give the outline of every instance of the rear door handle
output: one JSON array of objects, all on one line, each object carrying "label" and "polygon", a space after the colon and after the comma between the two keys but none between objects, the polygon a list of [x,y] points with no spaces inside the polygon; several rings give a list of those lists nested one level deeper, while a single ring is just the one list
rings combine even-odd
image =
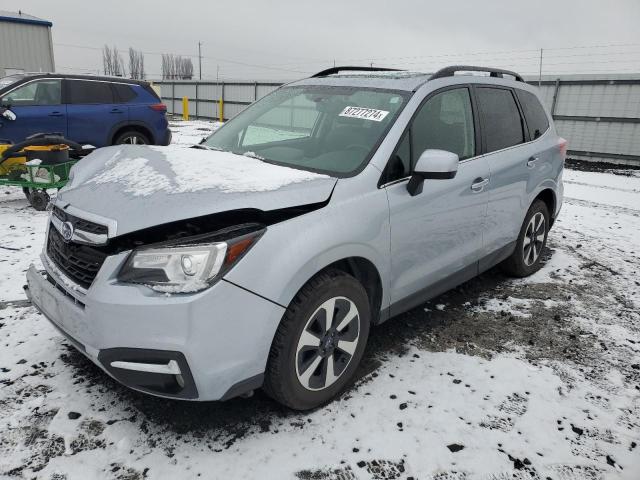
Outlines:
[{"label": "rear door handle", "polygon": [[533,168],[538,160],[538,157],[532,156],[527,161],[527,167],[529,168]]},{"label": "rear door handle", "polygon": [[123,113],[125,112],[121,109],[115,108],[111,110],[110,113]]},{"label": "rear door handle", "polygon": [[489,178],[483,178],[479,177],[474,180],[474,182],[471,186],[471,190],[476,193],[481,192],[484,188],[489,182]]},{"label": "rear door handle", "polygon": [[63,113],[58,111],[55,111],[51,113],[50,112],[49,116],[54,116],[59,117],[63,116]]}]

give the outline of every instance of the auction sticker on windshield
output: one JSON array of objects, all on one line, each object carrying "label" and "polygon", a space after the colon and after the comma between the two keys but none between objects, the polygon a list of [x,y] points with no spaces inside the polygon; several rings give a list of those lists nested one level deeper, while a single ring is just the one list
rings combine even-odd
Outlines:
[{"label": "auction sticker on windshield", "polygon": [[367,108],[348,106],[339,114],[343,117],[356,118],[377,121],[381,121],[388,115],[388,111]]}]

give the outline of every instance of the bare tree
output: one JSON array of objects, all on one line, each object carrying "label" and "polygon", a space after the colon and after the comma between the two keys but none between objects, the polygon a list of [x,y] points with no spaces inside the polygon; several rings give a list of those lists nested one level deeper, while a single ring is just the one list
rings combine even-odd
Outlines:
[{"label": "bare tree", "polygon": [[191,59],[189,58],[178,57],[179,59],[179,75],[181,79],[188,80],[192,79],[194,69],[193,64]]},{"label": "bare tree", "polygon": [[144,64],[144,56],[141,51],[137,51],[130,47],[129,50],[129,67],[130,77],[133,79],[145,79]]},{"label": "bare tree", "polygon": [[105,75],[109,75],[112,70],[112,63],[113,65],[112,54],[111,49],[106,45],[105,45],[102,52],[103,56],[103,67],[104,73]]},{"label": "bare tree", "polygon": [[122,57],[115,46],[111,48],[109,46],[105,45],[103,49],[103,63],[104,71],[105,75],[124,76],[125,72],[124,63]]},{"label": "bare tree", "polygon": [[172,54],[162,54],[162,76],[166,79],[180,79],[187,80],[193,78],[193,64],[190,58],[185,58],[181,56],[175,56]]}]

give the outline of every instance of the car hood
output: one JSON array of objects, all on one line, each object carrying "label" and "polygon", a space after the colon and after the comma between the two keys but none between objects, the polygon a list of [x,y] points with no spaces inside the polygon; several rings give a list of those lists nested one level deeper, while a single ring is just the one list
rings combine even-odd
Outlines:
[{"label": "car hood", "polygon": [[69,182],[60,192],[55,205],[63,209],[69,204],[82,211],[113,220],[117,223],[115,236],[161,224],[238,209],[256,209],[265,211],[323,202],[329,198],[337,179],[329,176],[272,164],[255,158],[231,153],[173,146],[165,147],[123,145],[99,149],[78,162],[73,168]]}]

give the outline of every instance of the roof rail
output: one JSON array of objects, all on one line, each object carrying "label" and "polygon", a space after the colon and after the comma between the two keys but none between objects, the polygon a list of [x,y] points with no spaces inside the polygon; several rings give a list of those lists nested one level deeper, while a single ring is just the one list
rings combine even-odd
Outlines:
[{"label": "roof rail", "polygon": [[457,65],[455,66],[450,66],[443,68],[432,74],[429,80],[454,76],[456,72],[466,71],[483,72],[489,73],[491,77],[502,78],[504,74],[514,77],[516,81],[524,82],[523,78],[517,73],[512,71],[495,68],[463,65]]},{"label": "roof rail", "polygon": [[333,67],[319,72],[311,76],[311,78],[323,77],[345,71],[364,71],[368,72],[385,71],[403,71],[399,69],[376,67],[369,67],[347,66],[340,66],[338,67]]}]

